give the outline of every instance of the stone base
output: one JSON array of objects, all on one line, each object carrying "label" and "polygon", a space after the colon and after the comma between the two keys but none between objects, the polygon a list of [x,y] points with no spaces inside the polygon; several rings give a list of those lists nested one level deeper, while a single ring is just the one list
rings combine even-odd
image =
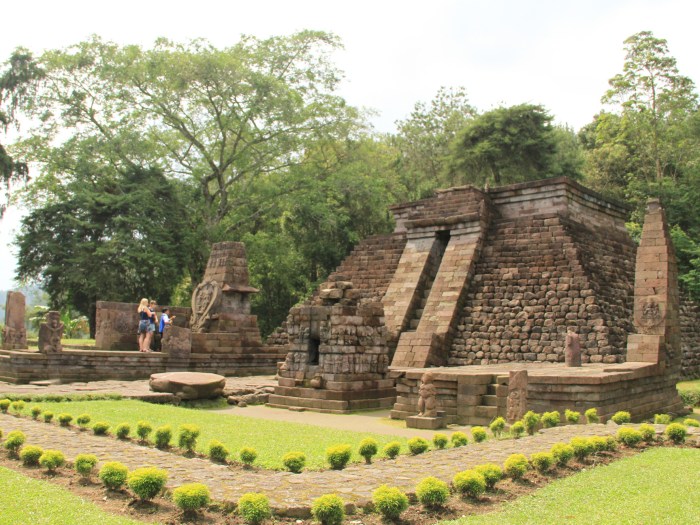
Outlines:
[{"label": "stone base", "polygon": [[444,417],[433,417],[419,416],[410,416],[406,418],[406,426],[410,428],[432,430],[436,430],[442,428],[446,426]]},{"label": "stone base", "polygon": [[315,411],[329,413],[346,413],[364,410],[371,410],[391,408],[396,400],[395,388],[370,389],[366,390],[334,390],[299,387],[283,387],[275,387],[275,393],[270,395],[268,401],[268,406],[279,408],[302,408]]}]

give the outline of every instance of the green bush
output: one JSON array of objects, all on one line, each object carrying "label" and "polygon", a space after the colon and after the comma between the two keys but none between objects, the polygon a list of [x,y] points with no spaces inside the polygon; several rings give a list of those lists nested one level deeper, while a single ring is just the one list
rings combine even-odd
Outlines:
[{"label": "green bush", "polygon": [[463,495],[473,498],[477,498],[485,492],[487,486],[484,476],[474,469],[471,469],[457,473],[453,478],[452,484],[456,491]]},{"label": "green bush", "polygon": [[586,419],[587,424],[590,424],[599,423],[600,419],[598,415],[597,410],[596,408],[591,408],[587,410],[586,410],[584,414]]},{"label": "green bush", "polygon": [[50,423],[52,420],[54,416],[53,412],[49,411],[47,411],[43,413],[43,418],[46,423]]},{"label": "green bush", "polygon": [[383,449],[383,453],[387,458],[392,459],[396,458],[399,455],[401,447],[401,443],[397,441],[392,441],[386,445]]},{"label": "green bush", "polygon": [[700,422],[697,420],[690,418],[688,418],[684,420],[683,424],[687,426],[694,427],[700,427]]},{"label": "green bush", "polygon": [[581,414],[580,412],[570,410],[566,409],[565,412],[565,418],[568,423],[573,424],[578,424],[580,420]]},{"label": "green bush", "polygon": [[65,463],[65,457],[63,453],[57,450],[45,450],[42,454],[39,459],[39,464],[50,472],[54,472],[54,471]]},{"label": "green bush", "polygon": [[510,429],[510,433],[513,438],[518,439],[524,435],[525,431],[525,427],[523,422],[521,421],[516,421],[511,425]]},{"label": "green bush", "polygon": [[523,454],[513,454],[508,457],[504,463],[504,474],[514,480],[522,478],[527,471],[528,467],[528,462],[527,457]]},{"label": "green bush", "polygon": [[116,437],[123,440],[128,438],[131,431],[131,426],[127,423],[119,423],[115,428],[114,432]]},{"label": "green bush", "polygon": [[567,465],[575,456],[575,452],[572,446],[564,443],[556,443],[551,447],[550,451],[552,454],[557,465],[563,467]]},{"label": "green bush", "polygon": [[474,442],[479,443],[484,441],[487,439],[487,435],[486,431],[483,427],[479,426],[474,426],[471,430],[471,434]]},{"label": "green bush", "polygon": [[217,440],[213,440],[209,442],[208,451],[208,455],[211,460],[217,462],[221,463],[225,463],[230,453],[223,443]]},{"label": "green bush", "polygon": [[60,425],[63,426],[69,426],[72,420],[73,420],[73,416],[70,414],[66,413],[62,413],[57,416],[57,420],[58,420]]},{"label": "green bush", "polygon": [[420,481],[416,487],[415,492],[418,501],[425,507],[430,508],[434,508],[443,506],[449,497],[449,488],[446,483],[434,477],[427,477]]},{"label": "green bush", "polygon": [[623,427],[618,430],[616,436],[618,441],[629,447],[634,447],[638,444],[643,440],[643,436],[641,432],[635,429],[627,427]]},{"label": "green bush", "polygon": [[649,424],[641,424],[638,429],[642,436],[643,442],[651,443],[656,440],[656,431],[654,427]]},{"label": "green bush", "polygon": [[25,402],[22,400],[16,400],[11,403],[11,408],[18,416],[24,410],[25,406]]},{"label": "green bush", "polygon": [[37,406],[33,406],[30,410],[31,415],[33,420],[34,419],[38,419],[40,414],[42,413],[42,411],[41,407]]},{"label": "green bush", "polygon": [[695,391],[692,390],[688,391],[679,391],[679,395],[683,401],[684,405],[692,407],[696,406],[700,406],[700,391]]},{"label": "green bush", "polygon": [[592,436],[588,438],[590,443],[593,448],[594,453],[598,453],[606,451],[608,448],[608,443],[607,438],[600,436]]},{"label": "green bush", "polygon": [[685,442],[688,433],[687,428],[683,425],[679,423],[673,423],[668,425],[664,433],[673,443],[677,444],[681,444]]},{"label": "green bush", "polygon": [[326,459],[332,469],[337,470],[343,470],[351,458],[352,450],[350,445],[342,444],[329,447],[326,451]]},{"label": "green bush", "polygon": [[670,415],[666,414],[655,414],[654,417],[654,424],[658,424],[667,425],[671,423],[672,419]]},{"label": "green bush", "polygon": [[153,467],[145,467],[136,469],[128,474],[127,479],[127,486],[143,501],[149,501],[161,493],[165,486],[168,476],[166,471]]},{"label": "green bush", "polygon": [[578,461],[584,461],[587,457],[593,453],[594,449],[591,443],[587,438],[579,437],[575,437],[570,440],[569,444],[573,449],[574,455]]},{"label": "green bush", "polygon": [[449,439],[446,434],[439,433],[435,433],[432,439],[433,446],[437,449],[445,449],[449,443]]},{"label": "green bush", "polygon": [[243,447],[239,452],[239,459],[245,466],[250,467],[255,461],[258,455],[256,450],[250,447]]},{"label": "green bush", "polygon": [[631,423],[631,414],[626,411],[617,411],[611,418],[612,421],[619,425],[626,423]]},{"label": "green bush", "polygon": [[43,449],[37,446],[31,445],[26,445],[19,451],[19,456],[25,466],[35,466],[39,464],[39,459],[43,453]]},{"label": "green bush", "polygon": [[373,456],[375,456],[378,452],[378,445],[377,441],[371,438],[365,438],[360,442],[359,447],[359,453],[365,460],[367,464],[370,464]]},{"label": "green bush", "polygon": [[373,492],[372,496],[372,500],[375,508],[382,516],[388,520],[395,520],[399,518],[400,514],[408,508],[409,502],[407,495],[399,489],[395,487],[390,487],[386,485],[382,485]]},{"label": "green bush", "polygon": [[88,414],[81,414],[76,418],[76,422],[80,428],[81,430],[85,430],[89,424],[92,417]]},{"label": "green bush", "polygon": [[172,437],[172,428],[168,425],[164,425],[156,429],[154,435],[155,444],[156,448],[160,449],[164,449],[169,448]]},{"label": "green bush", "polygon": [[500,437],[504,431],[506,424],[506,420],[502,417],[497,417],[490,423],[489,427],[491,431],[496,438]]},{"label": "green bush", "polygon": [[478,472],[483,476],[488,490],[493,490],[497,482],[503,478],[503,471],[500,466],[492,463],[477,465],[474,469]]},{"label": "green bush", "polygon": [[109,423],[105,422],[97,422],[93,424],[92,429],[94,434],[97,435],[105,435],[107,434],[110,427]]},{"label": "green bush", "polygon": [[546,474],[552,467],[555,462],[554,455],[549,452],[540,452],[531,454],[530,458],[530,462],[537,472],[541,474]]},{"label": "green bush", "polygon": [[421,437],[415,437],[408,440],[407,445],[409,450],[411,454],[416,455],[421,454],[425,452],[429,449],[429,442],[425,439]]},{"label": "green bush", "polygon": [[190,453],[194,451],[196,444],[197,438],[199,437],[200,431],[199,427],[191,424],[182,424],[179,429],[178,442],[178,446],[183,449]]},{"label": "green bush", "polygon": [[258,524],[272,516],[268,498],[264,494],[258,493],[246,493],[240,497],[237,504],[238,512],[243,518],[245,522],[254,525]]},{"label": "green bush", "polygon": [[106,487],[111,490],[116,490],[121,488],[126,482],[128,475],[128,468],[120,462],[113,461],[111,462],[107,462],[103,465],[98,474],[99,478]]},{"label": "green bush", "polygon": [[618,446],[617,439],[613,436],[608,436],[604,439],[606,439],[606,450],[610,452],[617,450]]},{"label": "green bush", "polygon": [[176,488],[172,494],[173,501],[178,507],[186,513],[196,511],[207,506],[211,500],[211,495],[207,486],[200,483],[190,483]]},{"label": "green bush", "polygon": [[540,422],[540,415],[533,411],[529,411],[523,416],[522,420],[523,424],[528,435],[533,435],[538,426]]},{"label": "green bush", "polygon": [[544,428],[552,428],[558,426],[560,422],[560,415],[558,411],[552,411],[550,412],[546,412],[542,414],[541,419],[542,424]]},{"label": "green bush", "polygon": [[283,464],[287,470],[293,473],[300,473],[303,469],[305,465],[306,461],[306,456],[301,452],[297,452],[293,451],[284,455],[282,459]]},{"label": "green bush", "polygon": [[0,401],[0,412],[3,413],[7,413],[9,408],[11,404],[11,400],[9,399],[3,399],[1,400]]},{"label": "green bush", "polygon": [[22,431],[16,430],[8,433],[4,443],[4,447],[8,450],[11,455],[16,456],[17,452],[21,446],[26,442],[26,435]]},{"label": "green bush", "polygon": [[311,511],[313,517],[323,525],[340,525],[345,517],[344,501],[335,494],[328,494],[320,497],[313,501]]},{"label": "green bush", "polygon": [[98,462],[97,456],[90,454],[80,454],[75,457],[74,466],[75,469],[79,474],[85,478],[89,478],[93,472]]},{"label": "green bush", "polygon": [[148,422],[144,421],[138,421],[136,427],[136,434],[142,442],[147,441],[148,437],[153,429],[152,425]]},{"label": "green bush", "polygon": [[468,444],[468,438],[466,434],[458,431],[453,433],[450,438],[453,447],[459,447],[464,446]]}]

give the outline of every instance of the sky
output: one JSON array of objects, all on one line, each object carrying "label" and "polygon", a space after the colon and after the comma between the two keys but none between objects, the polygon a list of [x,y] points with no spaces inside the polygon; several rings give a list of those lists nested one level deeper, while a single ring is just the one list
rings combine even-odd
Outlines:
[{"label": "sky", "polygon": [[[558,123],[580,129],[601,109],[600,98],[607,88],[607,80],[622,70],[624,58],[623,41],[634,33],[649,29],[656,37],[665,38],[681,73],[700,83],[700,69],[697,21],[700,17],[700,3],[695,0],[479,0],[255,0],[200,0],[196,2],[176,0],[123,0],[119,2],[26,0],[22,2],[4,2],[0,16],[0,62],[4,62],[15,47],[25,46],[38,55],[44,50],[68,47],[94,34],[118,43],[149,46],[160,36],[176,41],[205,38],[218,47],[230,47],[244,34],[262,38],[307,29],[329,31],[339,36],[345,47],[334,54],[335,64],[346,73],[339,93],[352,105],[374,110],[373,124],[378,131],[393,132],[396,121],[407,118],[417,101],[429,102],[441,87],[465,87],[471,104],[481,111],[523,103],[543,104]],[[0,289],[13,288],[15,261],[11,244],[22,213],[12,207],[0,222]]]}]

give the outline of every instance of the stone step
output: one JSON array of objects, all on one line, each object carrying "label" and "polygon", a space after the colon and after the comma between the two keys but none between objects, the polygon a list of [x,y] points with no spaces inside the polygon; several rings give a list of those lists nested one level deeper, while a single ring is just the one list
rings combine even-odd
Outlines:
[{"label": "stone step", "polygon": [[415,319],[411,319],[409,327],[410,327],[410,329],[405,331],[415,331],[417,328],[420,322],[420,321],[419,317],[418,319],[414,318]]},{"label": "stone step", "polygon": [[414,317],[416,319],[420,319],[422,316],[424,311],[423,304],[422,307],[415,310]]},{"label": "stone step", "polygon": [[490,407],[497,407],[498,405],[498,399],[496,395],[484,395],[481,397],[481,401],[482,405]]},{"label": "stone step", "polygon": [[496,384],[490,384],[488,385],[487,386],[487,395],[491,396],[495,396],[497,393],[497,387],[500,385]]},{"label": "stone step", "polygon": [[498,406],[488,406],[480,405],[474,408],[476,408],[474,417],[485,418],[489,419],[489,422],[498,416]]}]

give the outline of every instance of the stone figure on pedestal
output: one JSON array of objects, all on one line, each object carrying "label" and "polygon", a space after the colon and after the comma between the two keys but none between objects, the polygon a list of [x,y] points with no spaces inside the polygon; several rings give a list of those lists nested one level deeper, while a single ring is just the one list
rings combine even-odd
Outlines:
[{"label": "stone figure on pedestal", "polygon": [[579,336],[578,334],[574,332],[572,328],[569,328],[567,332],[565,344],[565,362],[567,367],[581,367],[581,350]]},{"label": "stone figure on pedestal", "polygon": [[419,388],[419,400],[418,402],[419,416],[426,417],[436,417],[437,413],[436,409],[437,405],[437,391],[433,382],[434,378],[432,372],[426,372],[421,379],[421,384]]},{"label": "stone figure on pedestal", "polygon": [[62,351],[62,339],[64,328],[64,324],[60,319],[60,313],[57,311],[49,311],[46,315],[45,322],[40,324],[38,343],[39,352],[44,353],[57,353]]}]

